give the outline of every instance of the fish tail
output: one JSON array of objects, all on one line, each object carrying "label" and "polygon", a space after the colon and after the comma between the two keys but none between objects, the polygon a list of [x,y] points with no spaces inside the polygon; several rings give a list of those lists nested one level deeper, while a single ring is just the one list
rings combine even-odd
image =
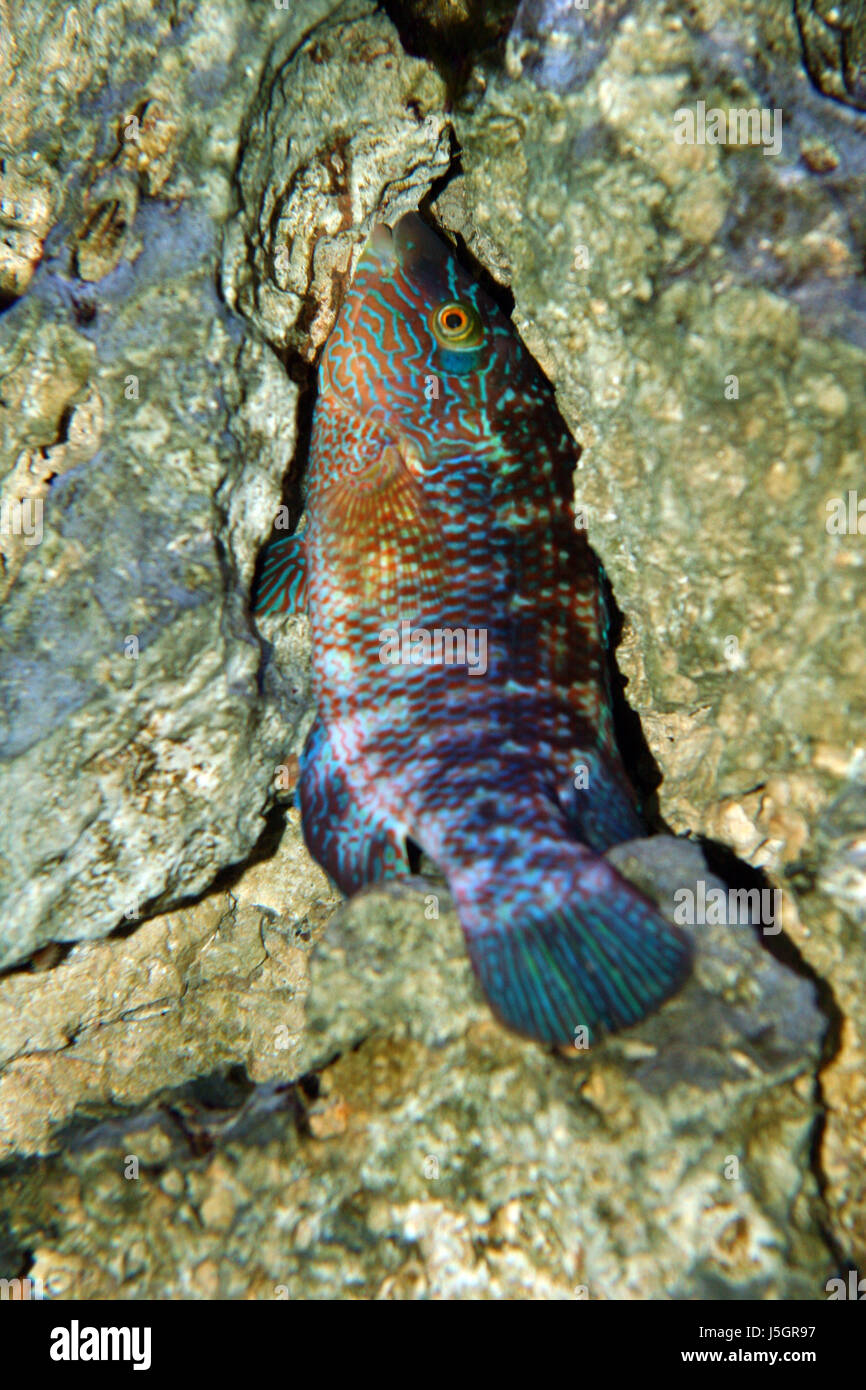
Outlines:
[{"label": "fish tail", "polygon": [[548,1044],[595,1043],[604,1035],[637,1023],[674,993],[689,974],[691,955],[688,939],[663,918],[651,901],[606,862],[578,843],[528,837],[513,841],[506,852],[467,867],[440,862],[453,892],[473,967],[492,1009],[502,1022],[521,1034]]}]

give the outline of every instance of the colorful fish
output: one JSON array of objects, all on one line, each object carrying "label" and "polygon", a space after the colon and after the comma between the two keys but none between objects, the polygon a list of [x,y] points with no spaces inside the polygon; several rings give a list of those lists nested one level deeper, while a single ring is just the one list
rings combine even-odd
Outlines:
[{"label": "colorful fish", "polygon": [[312,433],[304,533],[275,539],[266,550],[255,603],[258,614],[309,609],[317,718],[301,758],[300,803],[307,847],[344,892],[410,872],[410,846],[418,846],[442,869],[455,902],[474,969],[494,1012],[510,1028],[546,1043],[570,1044],[584,1027],[590,1040],[638,1021],[679,987],[691,966],[688,942],[600,855],[610,846],[643,832],[614,736],[608,673],[607,629],[596,561],[573,515],[572,478],[577,451],[556,408],[553,392],[504,314],[419,215],[374,232],[323,352]]}]

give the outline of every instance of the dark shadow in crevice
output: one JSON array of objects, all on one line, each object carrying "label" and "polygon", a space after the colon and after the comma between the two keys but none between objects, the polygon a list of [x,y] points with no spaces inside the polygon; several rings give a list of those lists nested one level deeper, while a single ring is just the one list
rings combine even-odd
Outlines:
[{"label": "dark shadow in crevice", "polygon": [[627,680],[620,671],[615,654],[621,640],[624,621],[624,616],[617,602],[605,571],[600,566],[600,583],[610,622],[608,645],[609,684],[615,736],[627,772],[637,794],[638,802],[649,833],[674,834],[661,815],[657,793],[662,781],[662,775],[647,743],[639,717],[629,703],[626,694]]},{"label": "dark shadow in crevice", "polygon": [[55,941],[47,943],[39,948],[24,960],[0,970],[0,982],[17,975],[25,973],[35,975],[41,974],[53,969],[63,962],[78,942]]},{"label": "dark shadow in crevice", "polygon": [[[67,1155],[105,1150],[135,1156],[136,1136],[157,1128],[169,1139],[168,1152],[157,1160],[141,1159],[141,1165],[150,1173],[160,1174],[167,1169],[206,1159],[232,1142],[260,1148],[275,1141],[285,1144],[288,1130],[304,1136],[310,1133],[309,1106],[320,1097],[319,1074],[340,1057],[338,1051],[318,1068],[290,1081],[254,1083],[243,1065],[226,1066],[188,1082],[155,1091],[140,1103],[82,1103],[68,1120],[55,1128],[41,1154],[13,1156],[0,1165],[0,1186],[39,1174],[42,1187],[53,1168],[67,1164]],[[33,1264],[33,1252],[28,1250],[29,1234],[13,1235],[5,1212],[0,1209],[0,1255],[5,1269],[18,1272],[24,1278]]]},{"label": "dark shadow in crevice", "polygon": [[381,6],[396,28],[403,48],[407,54],[433,63],[445,84],[447,105],[453,106],[464,91],[472,69],[479,61],[499,67],[503,64],[505,45],[518,5],[518,0],[465,0],[465,4],[450,6],[427,0],[382,0]]},{"label": "dark shadow in crevice", "polygon": [[[760,942],[771,955],[788,969],[811,982],[815,988],[818,1006],[828,1023],[820,1065],[824,1066],[836,1053],[840,1045],[843,1016],[829,983],[814,970],[790,936],[783,931],[773,934],[764,932],[759,925],[754,928]],[[704,837],[697,837],[709,870],[729,888],[772,892],[776,887],[762,870],[742,861],[726,844]]]},{"label": "dark shadow in crevice", "polygon": [[[158,1125],[171,1139],[172,1152],[157,1163],[146,1162],[147,1169],[158,1171],[185,1158],[203,1158],[228,1141],[252,1137],[255,1144],[264,1144],[285,1130],[285,1111],[296,1128],[301,1128],[306,1111],[298,1090],[301,1081],[254,1083],[242,1064],[226,1066],[177,1086],[160,1089],[136,1105],[106,1102],[80,1105],[71,1118],[52,1132],[48,1157],[117,1146],[134,1153],[134,1135]],[[24,1158],[3,1165],[6,1170],[25,1171],[38,1159]],[[309,1096],[309,1085],[302,1092]]]},{"label": "dark shadow in crevice", "polygon": [[[12,1230],[7,1212],[0,1210],[0,1267],[8,1279],[26,1279],[35,1261],[34,1253],[28,1250],[16,1237]],[[11,1166],[7,1164],[0,1166],[0,1179],[5,1168]]]},{"label": "dark shadow in crevice", "polygon": [[[844,1016],[831,987],[826,979],[817,973],[790,936],[781,931],[776,934],[767,934],[757,926],[755,930],[760,942],[771,955],[789,970],[810,981],[815,989],[818,1006],[828,1023],[819,1065],[822,1069],[839,1052]],[[771,892],[775,886],[764,872],[740,860],[727,845],[699,836],[698,840],[709,869],[730,888]]]},{"label": "dark shadow in crevice", "polygon": [[407,838],[405,847],[409,870],[412,875],[417,875],[421,873],[422,850],[412,838]]},{"label": "dark shadow in crevice", "polygon": [[305,1097],[310,1101],[314,1101],[319,1098],[321,1091],[321,1086],[319,1077],[316,1072],[311,1072],[303,1074],[298,1080],[297,1085]]}]

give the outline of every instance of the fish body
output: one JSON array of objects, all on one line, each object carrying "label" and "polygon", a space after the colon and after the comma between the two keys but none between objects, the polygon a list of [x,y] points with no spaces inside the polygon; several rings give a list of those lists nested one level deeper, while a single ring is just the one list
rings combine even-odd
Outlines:
[{"label": "fish body", "polygon": [[418,845],[444,872],[457,908],[472,963],[496,1015],[514,1030],[541,1041],[568,1044],[582,1027],[590,1039],[638,1021],[678,987],[689,970],[689,945],[601,855],[607,847],[641,833],[642,825],[614,737],[608,673],[607,626],[596,561],[574,519],[571,485],[577,450],[557,410],[552,389],[501,310],[420,217],[413,214],[374,232],[323,352],[311,440],[304,536],[276,539],[265,556],[256,611],[290,611],[304,601],[310,616],[317,718],[301,760],[300,798],[305,841],[345,893],[409,871],[408,845]]}]

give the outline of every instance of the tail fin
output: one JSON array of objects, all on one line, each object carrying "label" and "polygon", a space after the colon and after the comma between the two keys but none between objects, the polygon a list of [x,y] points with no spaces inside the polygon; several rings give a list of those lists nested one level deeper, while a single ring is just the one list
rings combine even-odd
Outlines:
[{"label": "tail fin", "polygon": [[[608,1033],[634,1024],[661,1005],[683,983],[690,970],[691,954],[688,939],[663,919],[653,904],[606,862],[572,841],[526,845],[524,854],[514,845],[510,853],[449,875],[470,958],[493,1011],[509,1028],[539,1041],[554,1044],[572,1044],[583,1026],[592,1044]],[[448,863],[439,863],[448,874]]]}]

